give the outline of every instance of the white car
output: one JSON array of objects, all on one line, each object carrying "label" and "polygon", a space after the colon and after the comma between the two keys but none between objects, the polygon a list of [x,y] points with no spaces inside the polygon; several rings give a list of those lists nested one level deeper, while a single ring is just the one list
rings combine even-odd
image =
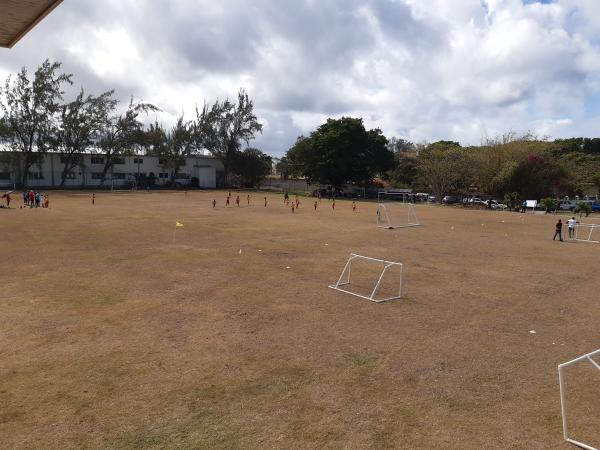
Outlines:
[{"label": "white car", "polygon": [[491,209],[498,210],[503,210],[507,209],[507,205],[500,203],[495,200],[491,200]]}]

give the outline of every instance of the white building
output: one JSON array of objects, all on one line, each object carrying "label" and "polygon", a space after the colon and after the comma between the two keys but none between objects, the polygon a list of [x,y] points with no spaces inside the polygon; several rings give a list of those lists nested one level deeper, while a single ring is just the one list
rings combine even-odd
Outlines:
[{"label": "white building", "polygon": [[[157,156],[121,156],[108,171],[104,183],[105,187],[123,188],[144,185],[149,180],[153,180],[153,185],[167,185],[172,181],[173,170],[166,168]],[[211,156],[198,155],[186,158],[186,162],[175,175],[175,183],[179,186],[193,186],[198,179],[197,186],[201,188],[215,188],[222,184],[223,172],[223,166],[220,161]],[[105,162],[105,156],[101,154],[82,154],[78,164],[68,175],[64,184],[64,188],[92,188],[100,186]],[[27,187],[59,187],[61,183],[63,170],[65,166],[63,156],[58,153],[46,153],[40,164],[34,164],[29,171]],[[19,153],[0,152],[0,187],[10,187],[20,183],[21,178],[10,161],[10,156],[18,157]]]}]

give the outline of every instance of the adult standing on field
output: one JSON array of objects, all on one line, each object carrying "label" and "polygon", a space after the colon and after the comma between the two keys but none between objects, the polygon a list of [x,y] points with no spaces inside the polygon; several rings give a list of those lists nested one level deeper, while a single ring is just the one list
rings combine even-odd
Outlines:
[{"label": "adult standing on field", "polygon": [[578,222],[577,221],[575,218],[576,217],[573,217],[567,221],[567,224],[569,233],[569,237],[572,241],[575,237],[575,227]]},{"label": "adult standing on field", "polygon": [[562,232],[562,228],[563,224],[561,219],[558,219],[558,221],[555,225],[555,233],[553,239],[554,241],[558,235],[561,242],[563,241]]}]

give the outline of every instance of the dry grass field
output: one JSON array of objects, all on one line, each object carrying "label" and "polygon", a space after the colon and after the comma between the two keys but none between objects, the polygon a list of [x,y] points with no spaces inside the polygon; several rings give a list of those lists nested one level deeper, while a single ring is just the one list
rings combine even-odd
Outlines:
[{"label": "dry grass field", "polygon": [[[304,199],[296,214],[284,207],[281,196],[270,195],[267,209],[260,194],[252,194],[252,204],[224,207],[225,192],[98,193],[93,207],[88,193],[57,193],[50,194],[50,209],[0,210],[1,251],[0,322],[0,448],[173,449],[569,449],[562,439],[556,365],[600,347],[600,276],[600,244],[551,242],[555,217],[425,206],[416,208],[423,227],[391,230],[375,228],[375,203],[360,203],[353,214],[350,202],[338,201],[334,212],[325,199],[315,213],[311,199]],[[405,263],[405,298],[379,305],[326,288],[337,279],[350,252]],[[599,446],[599,372],[585,364],[567,371],[573,436]],[[184,224],[173,236],[176,220]]]}]

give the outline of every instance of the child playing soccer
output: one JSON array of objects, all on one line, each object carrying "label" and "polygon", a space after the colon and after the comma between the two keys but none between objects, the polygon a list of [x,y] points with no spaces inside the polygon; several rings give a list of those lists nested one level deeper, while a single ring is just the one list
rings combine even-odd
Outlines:
[{"label": "child playing soccer", "polygon": [[240,199],[239,195],[237,196],[236,197],[236,204],[239,208],[240,204]]},{"label": "child playing soccer", "polygon": [[213,209],[216,208],[216,199],[213,199],[212,203],[213,205]]},{"label": "child playing soccer", "polygon": [[267,197],[264,197],[264,207],[267,207]]},{"label": "child playing soccer", "polygon": [[353,212],[356,212],[356,202],[354,201],[353,200],[352,207]]},{"label": "child playing soccer", "polygon": [[247,195],[247,204],[250,205],[250,195]]},{"label": "child playing soccer", "polygon": [[229,195],[226,199],[226,206],[229,206],[230,204],[230,197]]}]

